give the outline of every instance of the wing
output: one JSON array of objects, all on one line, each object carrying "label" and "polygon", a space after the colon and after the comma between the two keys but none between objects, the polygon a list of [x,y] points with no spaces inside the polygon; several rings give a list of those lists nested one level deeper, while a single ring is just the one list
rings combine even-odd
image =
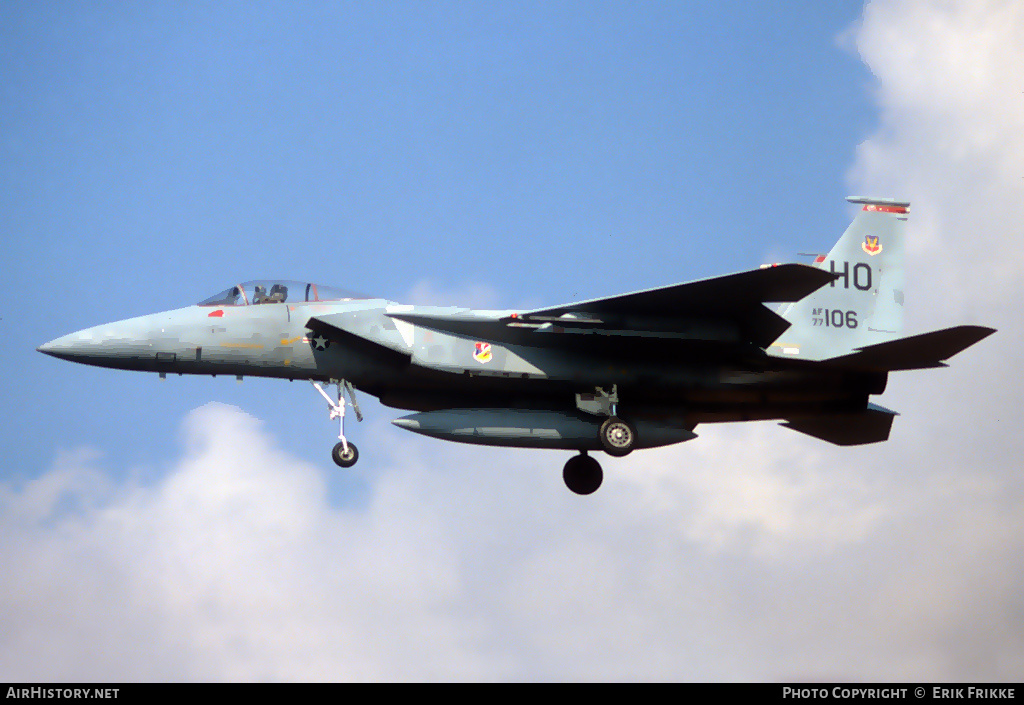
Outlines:
[{"label": "wing", "polygon": [[783,264],[724,276],[531,311],[500,318],[489,318],[469,313],[444,316],[408,313],[389,314],[396,318],[437,330],[497,342],[537,345],[553,342],[535,336],[541,333],[586,333],[623,338],[645,337],[726,343],[751,343],[762,348],[774,341],[790,324],[762,304],[766,302],[796,301],[836,279],[838,275],[813,267],[800,264]]},{"label": "wing", "polygon": [[582,312],[600,315],[666,316],[706,315],[711,312],[728,314],[767,302],[788,302],[797,301],[836,279],[837,275],[804,264],[783,264],[733,274],[615,296],[584,301],[536,311],[528,315],[560,316],[564,314]]}]

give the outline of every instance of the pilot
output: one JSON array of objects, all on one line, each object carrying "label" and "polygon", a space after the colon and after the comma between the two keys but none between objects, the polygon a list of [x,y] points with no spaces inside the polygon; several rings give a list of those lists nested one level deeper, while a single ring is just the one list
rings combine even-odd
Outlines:
[{"label": "pilot", "polygon": [[267,299],[266,288],[262,285],[255,285],[255,292],[253,300],[253,304],[260,304],[264,303]]},{"label": "pilot", "polygon": [[285,301],[287,297],[287,286],[278,283],[273,285],[271,288],[269,297],[267,299],[267,303],[280,303]]}]

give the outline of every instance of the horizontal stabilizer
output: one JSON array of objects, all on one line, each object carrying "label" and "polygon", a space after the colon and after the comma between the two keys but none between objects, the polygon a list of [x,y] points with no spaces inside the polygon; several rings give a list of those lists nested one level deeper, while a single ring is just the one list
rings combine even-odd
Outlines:
[{"label": "horizontal stabilizer", "polygon": [[860,445],[886,441],[889,436],[893,420],[897,413],[874,404],[868,404],[868,408],[863,411],[850,413],[828,414],[790,419],[780,425],[840,446]]},{"label": "horizontal stabilizer", "polygon": [[932,368],[945,366],[944,361],[995,332],[992,328],[965,325],[922,334],[864,347],[851,354],[829,359],[824,363],[867,370],[888,371]]}]

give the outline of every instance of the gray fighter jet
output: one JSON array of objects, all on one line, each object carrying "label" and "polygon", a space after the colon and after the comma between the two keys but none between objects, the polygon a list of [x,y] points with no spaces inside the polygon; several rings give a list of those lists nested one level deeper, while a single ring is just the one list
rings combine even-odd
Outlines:
[{"label": "gray fighter jet", "polygon": [[[690,441],[701,423],[774,419],[795,430],[841,446],[886,441],[896,413],[868,401],[885,390],[889,371],[943,367],[944,361],[995,331],[980,326],[962,326],[900,338],[904,300],[903,252],[908,203],[885,199],[850,197],[861,210],[832,250],[808,264],[782,264],[714,278],[529,311],[414,306],[359,296],[316,284],[274,280],[245,281],[192,306],[94,327],[53,340],[38,349],[54,357],[111,368],[181,374],[255,376],[308,380],[329,403],[330,417],[339,420],[340,434],[332,459],[343,468],[355,464],[359,453],[343,429],[347,404],[361,420],[355,389],[376,396],[387,406],[416,412],[394,420],[395,426],[429,436],[464,443],[578,451],[564,466],[563,478],[571,491],[586,495],[598,489],[604,476],[593,450],[623,457],[634,450]],[[337,385],[332,396],[322,384]]]}]

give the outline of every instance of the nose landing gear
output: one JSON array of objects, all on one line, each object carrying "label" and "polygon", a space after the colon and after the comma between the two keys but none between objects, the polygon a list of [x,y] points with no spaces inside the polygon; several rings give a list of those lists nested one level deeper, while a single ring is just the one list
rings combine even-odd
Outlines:
[{"label": "nose landing gear", "polygon": [[332,451],[332,458],[337,465],[341,467],[346,468],[353,466],[358,459],[358,450],[354,443],[343,441],[336,444]]},{"label": "nose landing gear", "polygon": [[362,421],[362,415],[355,397],[354,387],[346,380],[333,380],[329,382],[337,385],[337,401],[327,394],[319,383],[311,379],[310,382],[327,401],[330,419],[339,419],[339,441],[332,450],[332,458],[337,465],[344,468],[352,467],[358,459],[358,450],[354,444],[347,441],[344,431],[344,423],[346,408],[345,394],[347,393],[356,416],[357,421]]}]

